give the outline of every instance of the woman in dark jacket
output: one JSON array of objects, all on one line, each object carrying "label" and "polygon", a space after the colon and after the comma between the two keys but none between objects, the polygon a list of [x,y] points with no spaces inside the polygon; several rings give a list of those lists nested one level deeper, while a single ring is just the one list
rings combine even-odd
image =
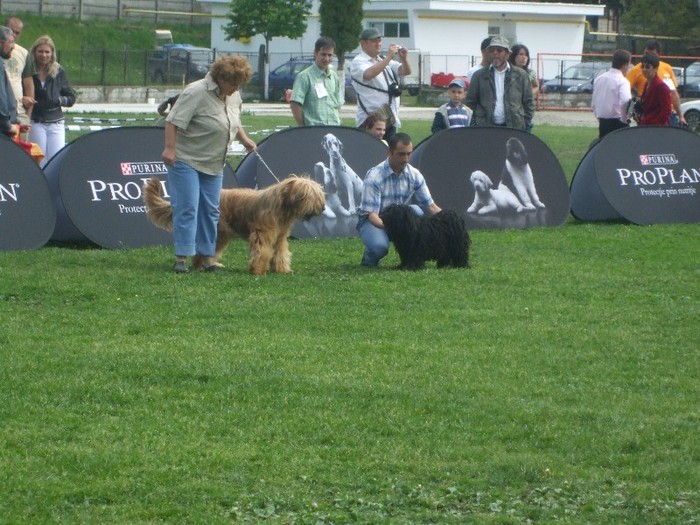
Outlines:
[{"label": "woman in dark jacket", "polygon": [[37,39],[32,46],[30,55],[33,66],[33,74],[29,77],[25,75],[24,81],[32,80],[34,87],[35,98],[29,111],[31,118],[31,129],[29,133],[29,141],[38,144],[46,155],[40,166],[42,167],[61,149],[65,146],[65,133],[64,116],[61,107],[72,107],[76,100],[76,96],[71,87],[65,72],[56,60],[55,46],[51,38],[46,35]]}]

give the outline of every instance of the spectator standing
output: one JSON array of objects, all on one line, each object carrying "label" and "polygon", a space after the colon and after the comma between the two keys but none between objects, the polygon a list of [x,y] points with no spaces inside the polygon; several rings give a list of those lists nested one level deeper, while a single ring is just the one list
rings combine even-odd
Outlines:
[{"label": "spectator standing", "polygon": [[640,125],[648,125],[669,126],[669,120],[672,110],[671,88],[658,76],[658,72],[660,63],[658,56],[654,54],[647,54],[643,56],[641,61],[643,74],[647,79],[643,102],[643,110],[640,122]]},{"label": "spectator standing", "polygon": [[465,106],[463,102],[467,92],[467,83],[462,79],[455,78],[449,84],[447,90],[449,101],[439,107],[435,114],[431,129],[432,134],[444,129],[462,127],[469,127],[473,110]]},{"label": "spectator standing", "polygon": [[468,70],[467,74],[467,78],[470,83],[475,72],[485,67],[487,67],[490,63],[490,54],[488,48],[490,44],[492,37],[489,36],[482,40],[480,46],[481,58],[481,62],[473,66]]},{"label": "spectator standing", "polygon": [[290,104],[292,114],[298,126],[341,125],[340,111],[343,101],[343,91],[337,72],[330,66],[335,52],[335,43],[330,37],[321,37],[315,42],[314,57],[314,63],[297,75],[294,81]]},{"label": "spectator standing", "polygon": [[[658,73],[659,77],[666,82],[671,91],[671,98],[673,110],[674,111],[672,124],[676,126],[681,125],[685,126],[687,124],[680,108],[680,96],[677,90],[678,83],[671,65],[663,61],[659,60]],[[629,70],[627,77],[630,82],[633,93],[639,98],[643,98],[648,81],[646,76],[642,70],[642,63],[641,61]],[[645,44],[644,55],[652,54],[660,58],[661,48],[660,43],[655,40],[650,40]]]},{"label": "spectator standing", "polygon": [[532,126],[532,121],[534,114],[534,100],[529,77],[523,69],[510,66],[508,59],[510,48],[509,42],[505,37],[493,36],[488,48],[491,56],[491,64],[475,72],[470,83],[465,104],[473,110],[473,117],[476,126],[503,126],[528,131]]},{"label": "spectator standing", "polygon": [[76,96],[69,82],[64,70],[56,60],[55,44],[49,36],[45,35],[38,38],[33,44],[30,54],[33,65],[34,73],[31,77],[33,84],[35,98],[28,101],[28,112],[31,117],[32,126],[29,132],[29,141],[37,144],[44,151],[45,157],[40,164],[42,168],[53,156],[65,146],[65,128],[62,107],[72,107],[76,100]]},{"label": "spectator standing", "polygon": [[13,31],[9,28],[4,26],[0,26],[0,132],[11,137],[17,134],[19,130],[19,123],[17,117],[16,99],[5,70],[5,61],[11,57],[15,45]]},{"label": "spectator standing", "polygon": [[632,97],[630,83],[626,77],[630,64],[631,56],[629,52],[623,49],[619,49],[614,52],[612,60],[612,67],[594,80],[591,108],[599,123],[599,138],[601,139],[610,132],[629,126],[628,110]]},{"label": "spectator standing", "polygon": [[[6,19],[5,26],[12,30],[15,40],[15,45],[10,58],[5,61],[5,70],[11,85],[16,101],[18,121],[22,124],[29,124],[30,120],[25,108],[22,75],[27,62],[28,50],[18,44],[24,25],[21,19],[12,15]],[[32,89],[26,94],[29,100],[33,99],[33,85]]]},{"label": "spectator standing", "polygon": [[413,150],[412,139],[405,133],[396,133],[388,139],[389,150],[387,159],[380,164],[370,169],[364,179],[357,229],[365,247],[361,262],[363,266],[376,267],[389,250],[389,240],[378,212],[393,204],[405,204],[413,199],[417,204],[411,206],[416,215],[422,216],[425,209],[430,215],[442,211],[433,200],[422,174],[408,163]]},{"label": "spectator standing", "polygon": [[168,187],[173,208],[173,232],[176,261],[174,268],[175,273],[188,273],[187,256],[201,255],[203,259],[203,270],[213,273],[217,268],[214,257],[216,248],[220,196],[228,147],[234,138],[238,139],[249,152],[257,146],[245,133],[241,125],[240,117],[242,102],[238,89],[252,78],[252,68],[244,57],[232,55],[223,55],[214,62],[205,77],[187,85],[167,115],[165,126],[165,144],[162,157],[168,172]]},{"label": "spectator standing", "polygon": [[[358,99],[356,119],[356,126],[360,127],[370,113],[375,112],[387,118],[387,127],[385,138],[391,137],[401,125],[399,117],[400,99],[400,90],[399,85],[400,77],[411,74],[411,67],[407,60],[408,53],[407,49],[394,43],[389,45],[386,57],[381,56],[382,46],[382,36],[376,28],[369,28],[362,31],[360,38],[361,51],[351,62],[351,75]],[[393,59],[398,56],[399,62]]]},{"label": "spectator standing", "polygon": [[360,127],[360,129],[369,133],[386,143],[386,141],[384,141],[384,137],[386,129],[386,121],[380,116],[372,112],[363,123]]},{"label": "spectator standing", "polygon": [[513,47],[509,57],[509,61],[511,65],[522,68],[529,76],[532,88],[534,98],[536,99],[539,89],[539,85],[536,72],[530,68],[530,53],[528,47],[522,44],[515,44]]}]

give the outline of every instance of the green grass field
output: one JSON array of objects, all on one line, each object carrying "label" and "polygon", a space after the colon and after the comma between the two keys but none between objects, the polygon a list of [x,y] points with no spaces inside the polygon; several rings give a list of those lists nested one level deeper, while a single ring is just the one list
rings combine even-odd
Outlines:
[{"label": "green grass field", "polygon": [[[700,522],[700,447],[698,443],[700,384],[700,228],[696,225],[585,224],[571,219],[561,228],[472,232],[471,270],[399,272],[393,250],[379,270],[360,268],[360,239],[291,240],[294,274],[256,278],[246,274],[246,245],[234,241],[223,258],[226,269],[215,274],[174,275],[170,246],[112,251],[87,246],[51,245],[36,251],[0,252],[0,523],[190,524],[271,523],[688,524]],[[570,178],[596,130],[542,126],[534,131],[552,148]],[[257,140],[273,125],[285,125],[285,118],[261,119],[247,115],[243,119]],[[419,141],[429,122],[409,122],[405,128]]]}]

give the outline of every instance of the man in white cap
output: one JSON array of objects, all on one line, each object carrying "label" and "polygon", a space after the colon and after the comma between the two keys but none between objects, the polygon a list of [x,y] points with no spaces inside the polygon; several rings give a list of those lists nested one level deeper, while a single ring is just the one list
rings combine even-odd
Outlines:
[{"label": "man in white cap", "polygon": [[491,60],[490,65],[475,72],[471,80],[465,104],[473,110],[473,117],[476,126],[503,126],[527,131],[531,130],[535,107],[530,78],[523,68],[511,67],[508,61],[510,50],[510,45],[507,39],[501,36],[493,36],[488,48]]},{"label": "man in white cap", "polygon": [[[356,56],[351,63],[350,71],[358,101],[356,117],[356,126],[360,127],[371,112],[377,113],[387,120],[386,139],[393,135],[400,126],[399,114],[400,98],[400,77],[411,74],[411,67],[407,60],[408,50],[397,44],[390,44],[385,57],[381,57],[382,45],[382,34],[375,28],[369,28],[362,31],[360,38],[361,53]],[[393,59],[398,56],[399,61]]]}]

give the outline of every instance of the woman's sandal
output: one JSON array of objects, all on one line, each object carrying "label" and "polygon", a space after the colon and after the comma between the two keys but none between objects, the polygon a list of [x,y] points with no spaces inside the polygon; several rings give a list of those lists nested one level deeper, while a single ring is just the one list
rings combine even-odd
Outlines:
[{"label": "woman's sandal", "polygon": [[173,268],[174,272],[179,273],[189,273],[189,269],[186,262],[187,261],[183,261],[177,260]]}]

